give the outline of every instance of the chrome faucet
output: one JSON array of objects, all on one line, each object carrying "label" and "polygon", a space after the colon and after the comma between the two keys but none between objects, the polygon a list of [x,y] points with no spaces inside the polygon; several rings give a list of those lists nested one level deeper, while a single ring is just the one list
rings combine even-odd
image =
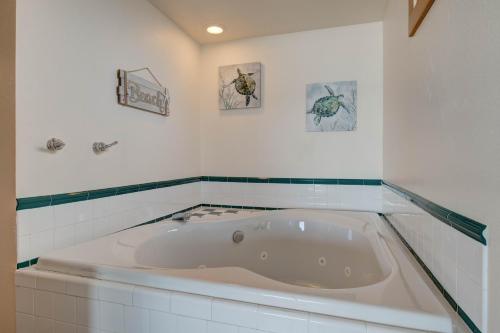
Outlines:
[{"label": "chrome faucet", "polygon": [[188,222],[191,216],[191,212],[179,212],[181,213],[177,213],[172,216],[172,220],[175,221],[184,223]]}]

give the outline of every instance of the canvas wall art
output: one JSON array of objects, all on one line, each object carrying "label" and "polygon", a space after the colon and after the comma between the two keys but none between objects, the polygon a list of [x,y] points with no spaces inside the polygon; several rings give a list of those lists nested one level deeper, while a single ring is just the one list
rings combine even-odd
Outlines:
[{"label": "canvas wall art", "polygon": [[342,81],[338,82],[316,83],[306,85],[306,130],[312,132],[337,131],[352,131],[356,129],[357,123],[357,81]]},{"label": "canvas wall art", "polygon": [[261,64],[257,62],[251,63],[232,65],[219,67],[219,108],[222,110],[226,110],[252,108],[257,108],[261,106]]}]

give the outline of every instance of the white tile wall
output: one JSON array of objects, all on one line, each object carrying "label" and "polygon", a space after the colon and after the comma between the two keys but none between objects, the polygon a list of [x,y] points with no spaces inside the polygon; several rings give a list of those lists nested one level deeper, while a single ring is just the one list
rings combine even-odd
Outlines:
[{"label": "white tile wall", "polygon": [[[367,327],[367,333],[418,333],[418,331],[393,327],[382,326],[373,324],[368,324]],[[460,333],[458,331],[454,333]]]},{"label": "white tile wall", "polygon": [[67,288],[67,284],[66,279],[59,276],[53,276],[52,274],[40,272],[37,276],[36,281],[36,288],[40,290],[44,290],[53,292],[58,293],[64,293]]},{"label": "white tile wall", "polygon": [[[63,332],[80,333],[331,333],[335,332],[350,333],[424,333],[390,327],[303,312],[225,300],[202,296],[107,282],[55,273],[39,272],[33,269],[17,270],[17,333],[36,333],[40,332],[55,333]],[[48,285],[59,286],[63,284],[65,288],[55,291],[39,290],[40,280],[44,288]],[[130,306],[128,298],[121,297],[124,290],[132,290],[134,304]],[[92,290],[96,288],[100,290],[106,290],[106,293],[92,292],[84,294],[88,297],[81,297],[83,290]],[[34,305],[37,301],[47,309],[35,313]],[[52,278],[56,281],[48,283]],[[109,301],[111,296],[115,302]]]},{"label": "white tile wall", "polygon": [[129,305],[133,305],[133,288],[129,285],[123,284],[119,284],[108,282],[99,283],[98,291],[99,293],[99,299],[106,301],[122,304]]},{"label": "white tile wall", "polygon": [[133,291],[133,305],[139,307],[153,309],[155,309],[166,312],[170,312],[171,296],[171,292],[167,291],[159,290],[154,290],[147,288],[135,287]]},{"label": "white tile wall", "polygon": [[99,301],[97,300],[85,298],[77,298],[77,317],[76,324],[81,325],[85,325],[92,328],[99,328],[101,320],[100,315],[101,314]]},{"label": "white tile wall", "polygon": [[17,333],[30,333],[35,331],[35,318],[34,316],[21,313],[17,312],[16,315],[16,323]]},{"label": "white tile wall", "polygon": [[174,314],[203,319],[210,319],[212,310],[211,307],[211,299],[201,296],[182,293],[173,292],[171,298],[171,312]]},{"label": "white tile wall", "polygon": [[106,331],[115,333],[119,333],[124,331],[124,305],[115,303],[107,302],[101,300],[99,308],[101,313],[100,320],[100,328]]},{"label": "white tile wall", "polygon": [[381,186],[333,185],[274,184],[217,182],[201,182],[201,198],[204,204],[238,205],[249,206],[292,208],[321,208],[359,210],[382,212],[402,211],[413,211],[414,207],[401,197],[389,190]]},{"label": "white tile wall", "polygon": [[420,214],[394,214],[388,217],[392,224],[405,239],[457,303],[484,333],[487,321],[486,305],[487,301],[487,285],[486,280],[487,272],[487,253],[488,247],[483,245],[437,219],[420,209]]},{"label": "white tile wall", "polygon": [[258,315],[257,327],[259,330],[276,333],[307,333],[308,329],[308,320],[309,314],[304,312],[295,311],[264,306],[259,306]]},{"label": "white tile wall", "polygon": [[318,315],[311,315],[309,329],[309,333],[327,333],[331,332],[354,333],[366,333],[366,324],[362,322],[342,319],[331,320],[329,317]]},{"label": "white tile wall", "polygon": [[212,319],[219,322],[236,325],[239,324],[248,328],[256,328],[258,319],[257,320],[258,315],[257,310],[258,310],[258,306],[254,304],[224,300],[218,299],[220,300],[214,300],[212,304]]},{"label": "white tile wall", "polygon": [[54,332],[57,333],[76,333],[77,331],[77,326],[75,325],[62,322],[54,321]]},{"label": "white tile wall", "polygon": [[149,332],[149,311],[146,309],[137,307],[129,306],[125,306],[125,333],[132,333]]},{"label": "white tile wall", "polygon": [[34,290],[30,288],[21,287],[17,287],[16,290],[16,311],[21,313],[30,314],[34,314]]},{"label": "white tile wall", "polygon": [[54,206],[17,211],[18,247],[18,262],[22,262],[42,255],[52,250],[69,246],[100,237],[202,203],[215,204],[273,207],[322,208],[364,210],[385,212],[412,209],[411,205],[394,193],[380,186],[359,186],[245,183],[200,182],[171,187]]},{"label": "white tile wall", "polygon": [[71,323],[76,323],[76,298],[77,297],[63,294],[54,294],[54,301],[53,305],[54,307],[53,314],[53,318],[59,321]]},{"label": "white tile wall", "polygon": [[54,293],[49,292],[41,290],[35,290],[35,315],[39,317],[52,318],[54,317]]},{"label": "white tile wall", "polygon": [[209,323],[208,321],[207,332],[210,333],[238,333],[238,327],[236,326],[229,325],[210,321]]},{"label": "white tile wall", "polygon": [[206,333],[207,331],[207,321],[199,319],[191,318],[187,317],[177,316],[176,319],[176,328],[174,332],[198,333]]},{"label": "white tile wall", "polygon": [[177,323],[175,315],[165,312],[150,310],[150,333],[156,333],[175,332],[176,327]]},{"label": "white tile wall", "polygon": [[52,250],[69,246],[93,239],[187,208],[197,205],[201,203],[201,183],[198,182],[116,196],[60,205],[17,211],[18,249],[18,262],[22,262],[42,255]]},{"label": "white tile wall", "polygon": [[54,320],[45,318],[41,318],[37,317],[35,319],[35,329],[37,333],[53,333],[55,330],[54,324]]}]

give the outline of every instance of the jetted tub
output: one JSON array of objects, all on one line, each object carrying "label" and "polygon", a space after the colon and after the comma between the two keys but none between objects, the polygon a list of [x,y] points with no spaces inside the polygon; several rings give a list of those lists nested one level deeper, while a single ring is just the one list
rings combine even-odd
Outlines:
[{"label": "jetted tub", "polygon": [[378,215],[373,213],[328,211],[324,210],[283,210],[259,213],[245,218],[181,223],[171,221],[134,228],[46,255],[40,258],[37,269],[202,295],[297,310],[420,330],[451,333],[452,329],[450,317],[409,260],[399,242]]}]

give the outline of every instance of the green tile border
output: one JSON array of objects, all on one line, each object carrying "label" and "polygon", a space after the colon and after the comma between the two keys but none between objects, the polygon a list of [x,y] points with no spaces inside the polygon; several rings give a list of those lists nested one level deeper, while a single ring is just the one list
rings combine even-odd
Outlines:
[{"label": "green tile border", "polygon": [[444,223],[473,239],[487,246],[487,241],[484,235],[484,231],[486,230],[487,226],[481,223],[459,214],[439,205],[424,198],[414,193],[392,183],[383,180],[383,184],[393,191],[416,205]]},{"label": "green tile border", "polygon": [[470,329],[473,333],[481,333],[480,329],[478,328],[466,313],[459,305],[457,311],[458,314]]},{"label": "green tile border", "polygon": [[436,287],[448,303],[453,310],[455,312],[460,316],[465,323],[473,333],[481,333],[480,329],[476,325],[465,312],[456,302],[453,298],[447,291],[427,266],[404,238],[385,215],[381,213],[377,214],[383,219],[396,234],[415,259],[432,281]]},{"label": "green tile border", "polygon": [[35,265],[39,262],[38,261],[39,257],[18,263],[17,264],[17,269],[25,268],[30,266]]},{"label": "green tile border", "polygon": [[88,200],[89,196],[89,192],[74,192],[76,193],[71,193],[61,194],[51,195],[51,204],[52,206],[56,205],[65,204],[73,202]]},{"label": "green tile border", "polygon": [[20,209],[30,209],[43,207],[47,206],[51,206],[52,198],[49,194],[48,196],[43,196],[31,197],[19,199],[17,199],[17,210],[19,210],[21,205],[20,205],[22,202],[22,208]]},{"label": "green tile border", "polygon": [[28,261],[22,261],[24,262],[17,263],[17,269],[20,269],[25,268],[30,266],[30,260],[26,260]]},{"label": "green tile border", "polygon": [[214,182],[262,183],[281,184],[304,184],[327,185],[357,185],[378,186],[382,184],[382,180],[378,179],[334,179],[312,178],[271,178],[249,177],[201,176],[170,180],[130,185],[78,192],[20,198],[17,199],[17,211],[21,210],[37,208],[97,199],[111,196],[120,195],[155,189],[203,181]]},{"label": "green tile border", "polygon": [[201,181],[201,177],[191,177],[187,178],[177,179],[172,180],[146,183],[108,188],[70,193],[66,193],[42,196],[21,198],[17,198],[17,211],[21,210],[45,207],[82,201],[91,200],[118,195],[120,195],[149,190],[162,188],[197,182]]},{"label": "green tile border", "polygon": [[256,177],[234,177],[212,176],[202,176],[200,181],[213,182],[228,182],[251,183],[259,183],[282,184],[302,184],[325,185],[354,185],[377,186],[382,185],[382,179],[352,179],[320,178],[278,178]]},{"label": "green tile border", "polygon": [[202,204],[201,206],[205,207],[222,208],[244,209],[261,210],[277,210],[288,209],[286,208],[271,207],[253,206],[231,205],[212,204]]},{"label": "green tile border", "polygon": [[269,181],[269,183],[276,184],[291,184],[291,179],[289,178],[270,178]]}]

